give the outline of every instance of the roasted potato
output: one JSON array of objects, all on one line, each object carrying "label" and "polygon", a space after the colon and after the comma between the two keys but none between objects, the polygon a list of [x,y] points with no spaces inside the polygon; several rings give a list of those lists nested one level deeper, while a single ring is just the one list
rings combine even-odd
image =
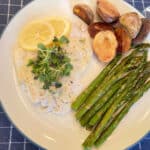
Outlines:
[{"label": "roasted potato", "polygon": [[120,26],[119,28],[118,26],[115,30],[116,37],[118,41],[118,45],[117,52],[126,52],[130,49],[132,41],[132,40],[128,32],[124,27]]},{"label": "roasted potato", "polygon": [[98,0],[97,3],[97,12],[98,14],[104,22],[109,23],[111,23],[117,20],[118,20],[118,19],[120,16],[120,14],[117,8],[107,0]]},{"label": "roasted potato", "polygon": [[143,18],[142,21],[142,25],[141,29],[139,33],[135,39],[133,39],[133,44],[136,45],[142,43],[150,32],[150,19],[146,18]]},{"label": "roasted potato", "polygon": [[118,43],[115,35],[114,32],[113,32],[109,30],[105,31],[102,31],[97,34],[96,35],[93,41],[93,49],[99,60],[103,62],[109,62],[114,58],[116,54],[116,50],[118,46]]},{"label": "roasted potato", "polygon": [[90,24],[93,22],[94,18],[94,14],[90,7],[88,5],[84,4],[78,4],[74,6],[73,11],[74,14],[82,19],[85,23],[89,25]]},{"label": "roasted potato", "polygon": [[120,25],[121,23],[128,31],[129,32],[132,39],[136,38],[136,37],[138,34],[141,28],[142,24],[141,18],[139,16],[136,12],[129,12],[131,13],[127,13],[121,16],[119,20],[120,21]]},{"label": "roasted potato", "polygon": [[90,24],[88,28],[88,31],[91,37],[94,38],[95,36],[98,32],[107,30],[114,31],[113,27],[109,24],[108,23],[96,22],[91,24]]}]

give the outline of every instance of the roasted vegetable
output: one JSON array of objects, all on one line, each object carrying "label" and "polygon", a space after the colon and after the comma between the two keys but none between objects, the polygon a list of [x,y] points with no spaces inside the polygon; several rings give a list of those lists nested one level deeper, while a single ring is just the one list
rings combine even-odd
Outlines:
[{"label": "roasted vegetable", "polygon": [[[110,100],[108,99],[111,99],[113,95],[117,93],[118,89],[120,89],[125,81],[126,81],[125,77],[124,79],[117,82],[112,89],[110,89],[97,103],[92,107],[93,108],[89,110],[80,121],[81,125],[83,126],[87,125],[88,122],[88,124],[91,122],[89,122],[92,117],[96,115],[94,114],[97,114],[97,110],[98,112],[105,104],[106,103]],[[98,117],[98,121],[100,117],[101,116],[103,115],[99,115]],[[95,123],[94,124],[95,126]],[[93,127],[93,124],[92,125]]]},{"label": "roasted vegetable", "polygon": [[94,38],[97,33],[101,31],[106,31],[107,30],[114,31],[113,27],[109,24],[108,23],[96,22],[91,24],[90,24],[88,28],[88,31],[91,37]]},{"label": "roasted vegetable", "polygon": [[[76,114],[76,118],[79,120],[88,111],[103,97],[114,84],[125,77],[131,69],[135,68],[140,64],[136,62],[140,62],[140,60],[136,61],[138,60],[133,60],[128,64],[127,64],[121,68],[121,69],[119,72],[114,74],[114,71],[110,72],[110,75],[106,77],[102,83],[95,89],[87,99],[84,104],[79,110]],[[117,68],[120,68],[119,66],[116,68],[114,68],[114,69],[116,73]]]},{"label": "roasted vegetable", "polygon": [[[124,90],[123,88],[122,90],[123,85],[122,83],[122,85],[119,89],[107,102],[107,103],[104,104],[102,108],[98,109],[100,110],[96,112],[88,123],[90,126],[95,126],[102,118],[104,114],[110,107],[113,103],[121,94]],[[135,68],[140,65],[141,61],[141,58],[139,57],[133,59],[136,59],[133,61],[134,60],[130,61],[135,63],[132,64],[134,64],[131,68],[133,69],[131,70],[135,70],[132,68]],[[127,80],[130,75],[130,72],[128,75],[123,78],[124,79],[127,81]],[[101,102],[101,98],[95,105],[95,107],[99,107],[97,106],[99,102],[100,104]],[[115,88],[115,86],[112,87]],[[126,85],[126,82],[125,83]]]},{"label": "roasted vegetable", "polygon": [[[145,48],[150,47],[150,45],[141,44],[143,45],[139,45],[138,48],[134,48],[134,51],[129,55],[123,59],[122,60],[117,66],[115,66],[118,62],[120,59],[121,55],[117,55],[117,57],[110,62],[98,76],[85,90],[85,91],[82,92],[72,104],[72,109],[74,110],[78,110],[81,106],[86,100],[93,91],[95,89],[99,86],[97,85],[104,84],[102,83],[106,82],[105,79],[106,74],[110,74],[106,76],[108,81],[108,76],[112,76],[110,78],[114,76],[116,74],[120,72],[125,65],[131,63],[130,61],[136,58],[134,57],[139,53],[138,49],[142,49],[143,47]],[[110,72],[111,70],[111,74]],[[104,82],[103,81],[104,79]]]},{"label": "roasted vegetable", "polygon": [[98,0],[97,3],[97,12],[98,14],[104,22],[111,23],[117,20],[120,16],[120,14],[117,8],[107,0]]},{"label": "roasted vegetable", "polygon": [[118,44],[115,34],[111,31],[107,30],[108,31],[102,31],[97,34],[94,39],[93,44],[93,48],[95,53],[99,59],[100,60],[103,62],[109,62],[115,57],[116,53],[116,51]]},{"label": "roasted vegetable", "polygon": [[[76,114],[76,118],[79,119],[81,119],[82,116],[95,105],[97,105],[96,103],[103,98],[101,97],[108,92],[109,89],[110,91],[110,86],[112,86],[117,82],[122,79],[126,77],[126,75],[131,76],[129,75],[128,75],[131,69],[132,71],[133,69],[138,67],[141,62],[140,60],[142,59],[138,58],[135,58],[137,59],[132,59],[131,61],[121,68],[120,67],[123,65],[120,66],[119,64],[116,68],[115,67],[111,73],[110,71],[110,75],[105,78],[104,80],[87,99],[84,104],[79,110]],[[128,60],[127,56],[126,59],[124,59],[124,62],[126,62],[125,60]],[[119,67],[121,69],[119,70],[118,70]],[[117,72],[116,72],[117,70],[119,71]],[[99,114],[98,117],[99,119]],[[129,55],[131,56],[133,55]],[[139,57],[141,57],[140,55]],[[128,57],[130,58],[132,57]]]},{"label": "roasted vegetable", "polygon": [[89,148],[97,141],[99,137],[102,133],[104,131],[105,127],[109,121],[111,117],[116,110],[119,103],[126,97],[128,97],[128,92],[133,89],[135,84],[137,83],[137,79],[136,79],[138,76],[140,70],[141,72],[141,70],[144,66],[146,59],[146,51],[145,53],[141,62],[141,63],[137,69],[133,71],[129,77],[127,82],[125,86],[123,88],[124,90],[123,91],[114,102],[108,110],[104,115],[102,119],[98,125],[97,125],[95,130],[90,134],[83,144],[83,145],[85,148]]},{"label": "roasted vegetable", "polygon": [[129,32],[132,39],[136,38],[136,37],[138,34],[141,28],[142,24],[141,18],[139,16],[136,12],[129,12],[131,13],[127,13],[121,16],[119,20],[120,21],[120,25],[121,23],[128,31]]},{"label": "roasted vegetable", "polygon": [[99,83],[100,85],[106,77],[106,75],[110,73],[116,64],[117,64],[121,57],[121,55],[117,55],[115,58],[115,59],[112,60],[104,69],[96,78],[81,94],[75,99],[77,100],[72,103],[72,109],[74,110],[78,110],[81,106],[86,100],[93,91],[94,90],[98,87]]},{"label": "roasted vegetable", "polygon": [[115,117],[113,121],[109,126],[109,127],[106,128],[102,134],[98,139],[95,144],[97,146],[99,146],[105,142],[106,140],[112,133],[121,121],[123,118],[129,111],[133,104],[137,102],[142,97],[144,93],[150,89],[150,81],[147,82],[138,89],[136,90],[138,91],[134,91],[135,93],[135,94],[124,107],[119,114]]},{"label": "roasted vegetable", "polygon": [[150,32],[150,19],[146,18],[143,18],[142,21],[142,26],[140,31],[136,38],[133,40],[133,44],[136,45],[142,43]]},{"label": "roasted vegetable", "polygon": [[81,18],[84,22],[88,24],[88,25],[92,23],[94,19],[94,14],[90,7],[88,5],[84,4],[78,4],[74,6],[73,11],[74,14]]},{"label": "roasted vegetable", "polygon": [[132,41],[132,40],[128,32],[125,28],[120,26],[121,27],[118,27],[115,29],[115,33],[118,41],[118,46],[117,51],[120,52],[126,52],[130,49]]},{"label": "roasted vegetable", "polygon": [[[100,84],[96,87],[94,91],[91,91],[90,96],[88,90],[83,91],[84,95],[89,94],[82,104],[80,103],[78,109],[73,109],[78,111],[76,113],[76,119],[80,120],[81,125],[85,126],[88,130],[89,128],[91,132],[90,134],[83,144],[85,149],[89,149],[94,145],[98,146],[105,142],[105,141],[113,131],[117,127],[119,123],[127,113],[131,107],[150,87],[149,76],[150,78],[149,66],[150,68],[150,62],[147,62],[147,58],[148,52],[147,50],[150,46],[147,42],[146,44],[142,44],[133,47],[133,51],[127,57],[123,58],[120,62],[115,65]],[[81,100],[77,99],[77,104]],[[102,77],[104,73],[102,70]],[[90,89],[90,86],[87,88]],[[98,80],[94,80],[95,82]]]}]

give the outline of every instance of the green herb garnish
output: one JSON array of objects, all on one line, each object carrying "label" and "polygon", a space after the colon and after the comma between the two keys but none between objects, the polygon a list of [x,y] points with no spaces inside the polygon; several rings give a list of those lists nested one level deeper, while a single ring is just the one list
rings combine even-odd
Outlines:
[{"label": "green herb garnish", "polygon": [[38,80],[43,83],[43,88],[45,89],[49,89],[51,85],[52,86],[56,86],[54,87],[59,88],[62,86],[62,83],[60,83],[60,79],[64,76],[69,76],[71,71],[73,68],[70,58],[67,55],[64,48],[62,46],[69,43],[69,40],[64,36],[62,36],[62,37],[58,39],[59,38],[55,37],[51,45],[52,46],[46,47],[46,46],[42,44],[38,44],[38,49],[37,58],[34,60],[29,60],[28,66],[32,67],[32,72],[34,75],[34,79]]}]

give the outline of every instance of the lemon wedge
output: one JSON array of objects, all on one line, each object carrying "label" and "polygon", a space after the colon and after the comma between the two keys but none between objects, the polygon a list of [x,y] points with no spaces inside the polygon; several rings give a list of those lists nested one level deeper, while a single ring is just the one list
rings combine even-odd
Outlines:
[{"label": "lemon wedge", "polygon": [[65,18],[61,17],[51,17],[53,18],[49,18],[47,19],[48,23],[52,25],[55,31],[55,36],[59,38],[59,37],[64,36],[68,36],[71,30],[71,25],[70,21]]},{"label": "lemon wedge", "polygon": [[19,41],[20,46],[24,49],[26,50],[30,50],[32,51],[37,50],[37,45],[40,43],[44,43],[42,44],[47,45],[51,43],[55,35],[55,31],[52,25],[46,22],[40,20],[38,21],[34,21],[30,23],[25,26],[20,34]]}]

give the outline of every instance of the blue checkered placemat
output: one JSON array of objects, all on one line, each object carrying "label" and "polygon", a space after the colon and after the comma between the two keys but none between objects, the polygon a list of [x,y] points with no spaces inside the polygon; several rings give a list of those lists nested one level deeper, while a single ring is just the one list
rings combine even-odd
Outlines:
[{"label": "blue checkered placemat", "polygon": [[[37,146],[30,141],[25,137],[15,128],[6,115],[1,106],[0,107],[0,150],[43,150]],[[0,35],[12,17],[25,5],[31,1],[32,0],[0,0]],[[130,148],[127,150],[150,150],[150,133],[148,133],[143,139],[134,145]],[[146,7],[150,6],[150,0],[125,0],[129,3],[135,7],[143,13],[143,11]],[[146,15],[145,12],[144,15]]]}]

